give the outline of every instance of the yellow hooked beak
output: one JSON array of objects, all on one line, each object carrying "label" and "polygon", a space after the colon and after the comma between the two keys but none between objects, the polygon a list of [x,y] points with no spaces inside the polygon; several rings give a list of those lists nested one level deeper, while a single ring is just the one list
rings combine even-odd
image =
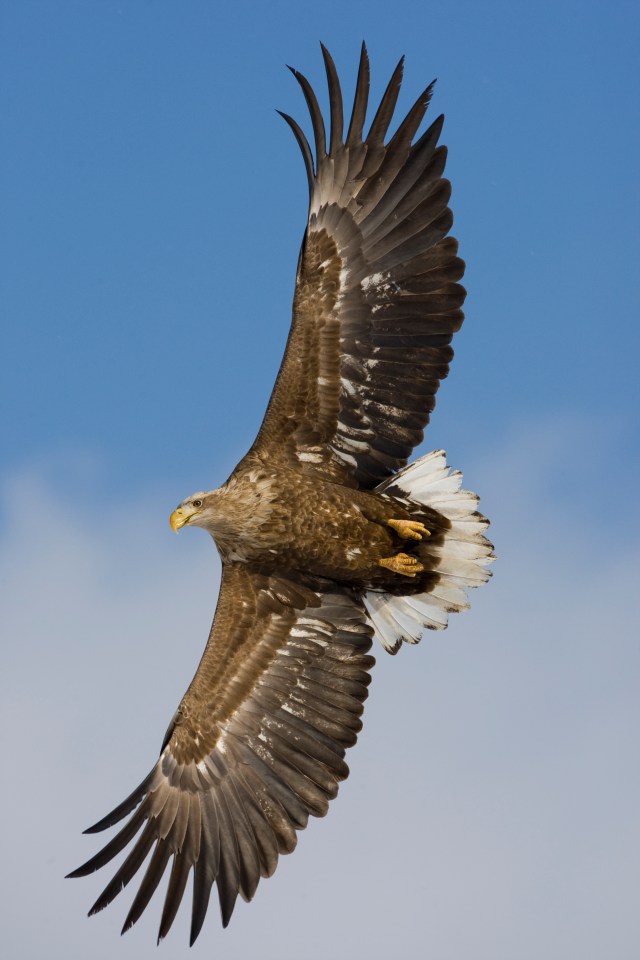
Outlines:
[{"label": "yellow hooked beak", "polygon": [[170,525],[176,534],[183,526],[188,524],[193,514],[187,514],[182,507],[178,507],[170,516]]}]

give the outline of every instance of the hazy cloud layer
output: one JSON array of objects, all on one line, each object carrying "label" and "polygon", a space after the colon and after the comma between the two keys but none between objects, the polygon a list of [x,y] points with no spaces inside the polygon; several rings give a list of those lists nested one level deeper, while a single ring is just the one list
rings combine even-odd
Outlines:
[{"label": "hazy cloud layer", "polygon": [[[482,493],[499,556],[493,583],[473,596],[473,611],[393,659],[379,653],[361,741],[349,756],[352,773],[324,822],[314,821],[249,907],[240,903],[228,932],[219,930],[214,906],[193,955],[298,960],[429,956],[443,960],[631,959],[637,957],[640,844],[637,733],[640,718],[638,620],[638,545],[633,536],[630,492],[601,458],[579,467],[586,426],[566,425],[528,433],[485,462],[465,465],[468,484]],[[31,470],[10,481],[3,491],[8,524],[0,556],[3,593],[2,731],[5,787],[0,800],[5,838],[1,870],[5,955],[24,958],[154,958],[160,900],[121,942],[118,936],[134,887],[96,919],[83,916],[110,875],[72,882],[62,876],[97,850],[96,838],[80,837],[80,830],[103,815],[139,782],[153,763],[166,726],[197,664],[215,604],[217,573],[214,549],[202,535],[169,536],[164,515],[181,492],[113,507],[73,493],[55,495],[45,471]],[[186,955],[188,909],[160,950],[167,956]]]}]

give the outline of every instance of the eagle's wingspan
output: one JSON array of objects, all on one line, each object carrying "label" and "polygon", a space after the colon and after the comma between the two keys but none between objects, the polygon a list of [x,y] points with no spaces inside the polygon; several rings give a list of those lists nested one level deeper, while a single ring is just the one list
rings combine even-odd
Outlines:
[{"label": "eagle's wingspan", "polygon": [[372,637],[362,607],[347,590],[332,584],[309,587],[282,576],[263,574],[244,565],[224,565],[220,596],[210,637],[198,670],[169,728],[160,758],[148,777],[122,804],[87,832],[96,832],[112,826],[137,808],[125,826],[99,853],[69,876],[84,876],[102,867],[131,843],[129,855],[92,908],[91,914],[107,906],[137,872],[150,851],[154,850],[124,926],[126,930],[141,916],[172,858],[172,865],[158,937],[165,937],[177,913],[191,868],[194,872],[191,943],[202,927],[213,883],[217,885],[223,924],[229,921],[238,893],[246,900],[252,899],[261,876],[273,874],[279,854],[292,851],[296,843],[296,831],[305,827],[309,814],[322,816],[348,770],[343,758],[346,748],[356,741],[373,658],[368,655]]},{"label": "eagle's wingspan", "polygon": [[453,353],[450,343],[463,318],[464,288],[459,285],[465,265],[457,256],[457,242],[447,235],[452,223],[449,182],[442,177],[447,149],[436,146],[443,122],[442,115],[411,145],[431,97],[432,84],[423,92],[386,145],[385,138],[396,103],[402,77],[402,60],[395,71],[365,139],[363,133],[369,86],[368,57],[363,44],[352,117],[344,140],[342,97],[334,62],[323,47],[330,99],[331,133],[327,147],[324,124],[314,92],[305,78],[295,71],[311,113],[315,143],[315,168],[311,149],[297,122],[284,114],[301,148],[309,180],[310,211],[297,274],[292,327],[283,361],[254,450],[265,460],[285,456],[290,463],[352,485],[371,488],[405,464],[413,448],[421,441],[440,381],[446,376]]}]

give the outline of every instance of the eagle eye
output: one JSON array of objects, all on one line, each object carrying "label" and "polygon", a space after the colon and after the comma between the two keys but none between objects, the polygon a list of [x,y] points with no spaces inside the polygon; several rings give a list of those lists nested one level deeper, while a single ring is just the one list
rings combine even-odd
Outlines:
[{"label": "eagle eye", "polygon": [[197,508],[201,507],[203,502],[201,499],[196,499],[192,501],[192,506],[196,507]]}]

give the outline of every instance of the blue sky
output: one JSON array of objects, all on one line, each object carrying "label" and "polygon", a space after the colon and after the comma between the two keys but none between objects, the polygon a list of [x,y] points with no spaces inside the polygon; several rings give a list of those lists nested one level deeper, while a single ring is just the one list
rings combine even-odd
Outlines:
[{"label": "blue sky", "polygon": [[406,52],[405,109],[430,78],[439,78],[432,110],[445,112],[456,232],[467,264],[467,324],[456,342],[457,358],[433,423],[431,444],[480,452],[492,436],[566,412],[621,421],[623,457],[638,456],[638,437],[628,424],[637,357],[638,143],[633,58],[637,34],[632,5],[494,3],[400,4],[392,17],[378,4],[324,4],[322,18],[303,3],[221,7],[211,3],[26,3],[5,7],[2,58],[6,147],[1,169],[6,216],[3,232],[3,311],[8,318],[2,374],[3,408],[16,411],[3,425],[2,458],[8,466],[90,449],[106,460],[105,497],[137,492],[162,479],[179,491],[218,481],[254,437],[278,366],[288,326],[297,252],[304,223],[306,191],[301,158],[275,106],[305,119],[304,100],[283,63],[294,62],[325,93],[318,38],[330,45],[348,92],[352,89],[360,40],[366,35],[373,66],[374,95],[382,90],[399,55]]},{"label": "blue sky", "polygon": [[[638,425],[638,11],[632,3],[407,2],[247,4],[24,0],[3,6],[0,23],[2,342],[0,372],[1,562],[7,614],[3,667],[6,750],[13,756],[15,718],[24,716],[30,749],[14,756],[24,784],[36,754],[59,829],[33,831],[39,808],[4,811],[33,843],[15,847],[10,894],[14,956],[41,957],[46,937],[68,956],[146,956],[155,938],[148,922],[117,943],[121,909],[89,922],[82,916],[98,886],[59,884],[59,877],[91,852],[77,832],[112,806],[144,775],[199,655],[215,600],[216,560],[204,537],[171,535],[167,515],[185,495],[221,483],[254,439],[275,377],[288,329],[296,260],[306,214],[306,178],[297,148],[276,107],[306,122],[304,100],[284,63],[301,68],[325,100],[320,39],[331,49],[350,102],[361,40],[366,38],[372,62],[372,101],[380,95],[400,54],[407,54],[401,111],[437,76],[431,116],[444,111],[456,235],[467,263],[467,316],[424,448],[445,447],[491,516],[499,558],[494,581],[446,636],[381,664],[349,780],[328,819],[305,839],[223,938],[210,920],[198,946],[244,957],[260,943],[267,957],[289,958],[268,931],[295,911],[302,937],[329,895],[324,935],[366,945],[373,960],[399,936],[407,957],[428,945],[439,958],[601,957],[632,958],[640,933],[627,893],[637,879],[638,830],[625,799],[640,794],[629,729],[637,729]],[[140,680],[149,663],[164,658],[159,673],[143,691]],[[384,787],[376,779],[380,743],[386,746]],[[27,921],[27,892],[35,882],[38,904]],[[371,862],[365,823],[382,851]],[[461,902],[470,921],[461,929],[456,911]],[[403,870],[411,883],[397,892]]]}]

